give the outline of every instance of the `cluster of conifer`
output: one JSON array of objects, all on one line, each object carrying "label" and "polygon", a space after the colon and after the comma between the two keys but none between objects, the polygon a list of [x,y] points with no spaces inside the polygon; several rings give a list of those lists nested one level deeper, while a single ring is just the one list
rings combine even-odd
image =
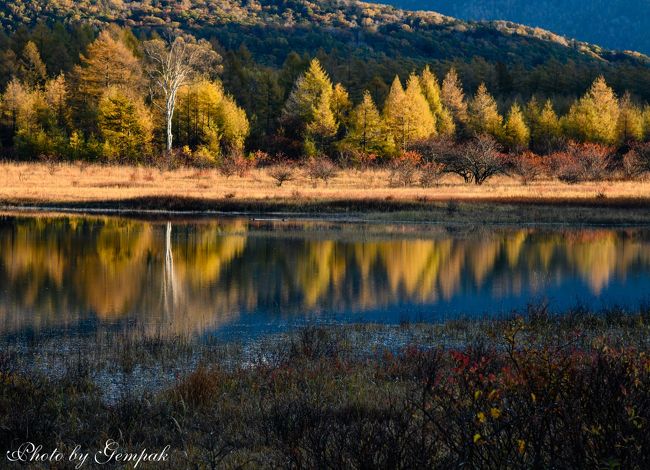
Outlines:
[{"label": "cluster of conifer", "polygon": [[584,95],[573,102],[564,116],[558,116],[551,100],[541,103],[534,97],[524,105],[515,101],[503,117],[495,99],[482,83],[472,97],[466,97],[459,76],[452,67],[441,83],[427,66],[419,74],[411,73],[404,87],[397,75],[382,106],[378,107],[367,90],[361,102],[354,106],[342,84],[333,85],[318,61],[314,59],[305,73],[299,77],[284,108],[283,121],[293,138],[302,137],[305,154],[332,153],[332,148],[353,150],[386,156],[406,151],[419,141],[438,138],[465,140],[478,135],[490,135],[509,152],[517,154],[529,149],[545,154],[555,151],[569,141],[588,142],[611,146],[626,146],[650,138],[650,107],[641,108],[635,104],[627,93],[619,99],[603,78],[598,77]]}]

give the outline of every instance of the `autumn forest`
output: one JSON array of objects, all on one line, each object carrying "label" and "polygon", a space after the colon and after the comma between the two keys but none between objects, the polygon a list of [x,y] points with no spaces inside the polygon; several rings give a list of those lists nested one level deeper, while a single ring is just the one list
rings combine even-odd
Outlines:
[{"label": "autumn forest", "polygon": [[[650,148],[642,143],[650,138],[650,111],[643,87],[635,86],[634,75],[646,67],[611,64],[600,70],[587,62],[579,67],[570,59],[563,64],[551,61],[531,69],[483,59],[402,63],[390,60],[369,63],[376,73],[370,78],[359,62],[337,63],[337,51],[321,49],[312,54],[287,51],[281,66],[268,66],[242,43],[235,51],[224,48],[215,35],[207,41],[177,30],[161,29],[149,33],[111,24],[98,26],[40,23],[1,40],[0,83],[2,90],[0,133],[5,158],[23,160],[74,161],[138,164],[162,162],[200,166],[253,166],[270,162],[321,159],[347,164],[392,164],[399,177],[412,165],[426,165],[428,173],[454,173],[479,184],[496,173],[511,172],[531,180],[540,167],[563,180],[598,179],[611,170],[630,178],[650,170]],[[574,79],[573,85],[561,90],[544,80],[531,90],[531,78],[559,72],[558,80]],[[473,155],[471,164],[461,162],[459,155]],[[606,80],[615,72],[616,91]]]}]

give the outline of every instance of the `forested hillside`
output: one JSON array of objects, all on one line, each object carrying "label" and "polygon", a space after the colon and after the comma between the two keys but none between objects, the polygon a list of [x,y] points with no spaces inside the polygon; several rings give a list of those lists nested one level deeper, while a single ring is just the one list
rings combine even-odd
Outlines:
[{"label": "forested hillside", "polygon": [[507,20],[548,29],[560,34],[619,50],[635,50],[650,54],[650,3],[646,0],[539,0],[535,1],[525,0],[381,0],[385,3],[412,10],[433,10],[459,18],[470,20]]}]

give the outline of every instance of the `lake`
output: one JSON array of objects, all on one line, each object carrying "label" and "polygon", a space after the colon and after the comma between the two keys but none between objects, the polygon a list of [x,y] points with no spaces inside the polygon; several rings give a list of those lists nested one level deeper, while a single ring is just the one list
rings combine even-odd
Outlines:
[{"label": "lake", "polygon": [[491,228],[406,224],[348,223],[317,220],[295,220],[240,218],[207,218],[146,221],[116,217],[45,214],[39,216],[8,214],[0,215],[0,336],[78,334],[137,328],[150,335],[181,335],[249,338],[314,323],[363,322],[397,323],[423,321],[437,322],[452,318],[501,315],[524,310],[529,303],[548,301],[555,312],[580,305],[600,309],[616,306],[633,309],[650,302],[650,228]]}]

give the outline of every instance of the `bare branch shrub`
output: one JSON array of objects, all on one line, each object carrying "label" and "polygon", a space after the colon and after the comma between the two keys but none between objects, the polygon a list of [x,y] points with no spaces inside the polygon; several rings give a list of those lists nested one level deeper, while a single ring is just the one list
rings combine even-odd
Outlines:
[{"label": "bare branch shrub", "polygon": [[318,180],[321,180],[327,185],[330,179],[334,178],[338,173],[338,167],[330,160],[323,156],[322,157],[309,159],[305,168],[306,175],[311,180],[314,187],[316,187]]},{"label": "bare branch shrub", "polygon": [[257,166],[257,162],[254,158],[254,154],[249,155],[248,157],[239,152],[232,152],[223,158],[219,166],[219,172],[227,178],[236,174],[238,177],[243,178],[247,176],[250,172],[253,169]]},{"label": "bare branch shrub", "polygon": [[419,182],[422,187],[426,188],[439,185],[441,179],[444,174],[445,170],[445,166],[441,163],[435,162],[430,162],[421,165]]},{"label": "bare branch shrub", "polygon": [[392,186],[402,186],[406,187],[413,184],[419,165],[421,161],[421,157],[419,153],[412,151],[407,151],[402,154],[391,161],[389,167],[390,171],[389,178],[389,184]]},{"label": "bare branch shrub", "polygon": [[286,163],[281,163],[270,168],[267,172],[269,176],[275,180],[277,187],[281,187],[285,182],[291,181],[295,178],[294,173],[293,167]]},{"label": "bare branch shrub", "polygon": [[612,148],[598,144],[590,143],[579,143],[571,142],[565,151],[561,152],[557,152],[551,156],[553,170],[556,176],[562,181],[572,184],[584,181],[601,181],[608,175],[609,171],[611,156],[614,153]]},{"label": "bare branch shrub", "polygon": [[531,152],[525,152],[514,157],[511,162],[512,171],[520,180],[523,185],[527,185],[540,177],[544,172],[545,168],[544,159],[538,155]]},{"label": "bare branch shrub", "polygon": [[493,137],[485,134],[476,137],[462,145],[458,145],[449,149],[445,155],[441,157],[448,171],[459,175],[468,183],[472,182],[477,185],[481,185],[488,179],[506,170],[506,158],[500,151],[500,147]]},{"label": "bare branch shrub", "polygon": [[641,177],[645,174],[650,172],[650,143],[640,143],[633,146],[623,157],[623,166],[624,176],[628,179],[632,179]]}]

